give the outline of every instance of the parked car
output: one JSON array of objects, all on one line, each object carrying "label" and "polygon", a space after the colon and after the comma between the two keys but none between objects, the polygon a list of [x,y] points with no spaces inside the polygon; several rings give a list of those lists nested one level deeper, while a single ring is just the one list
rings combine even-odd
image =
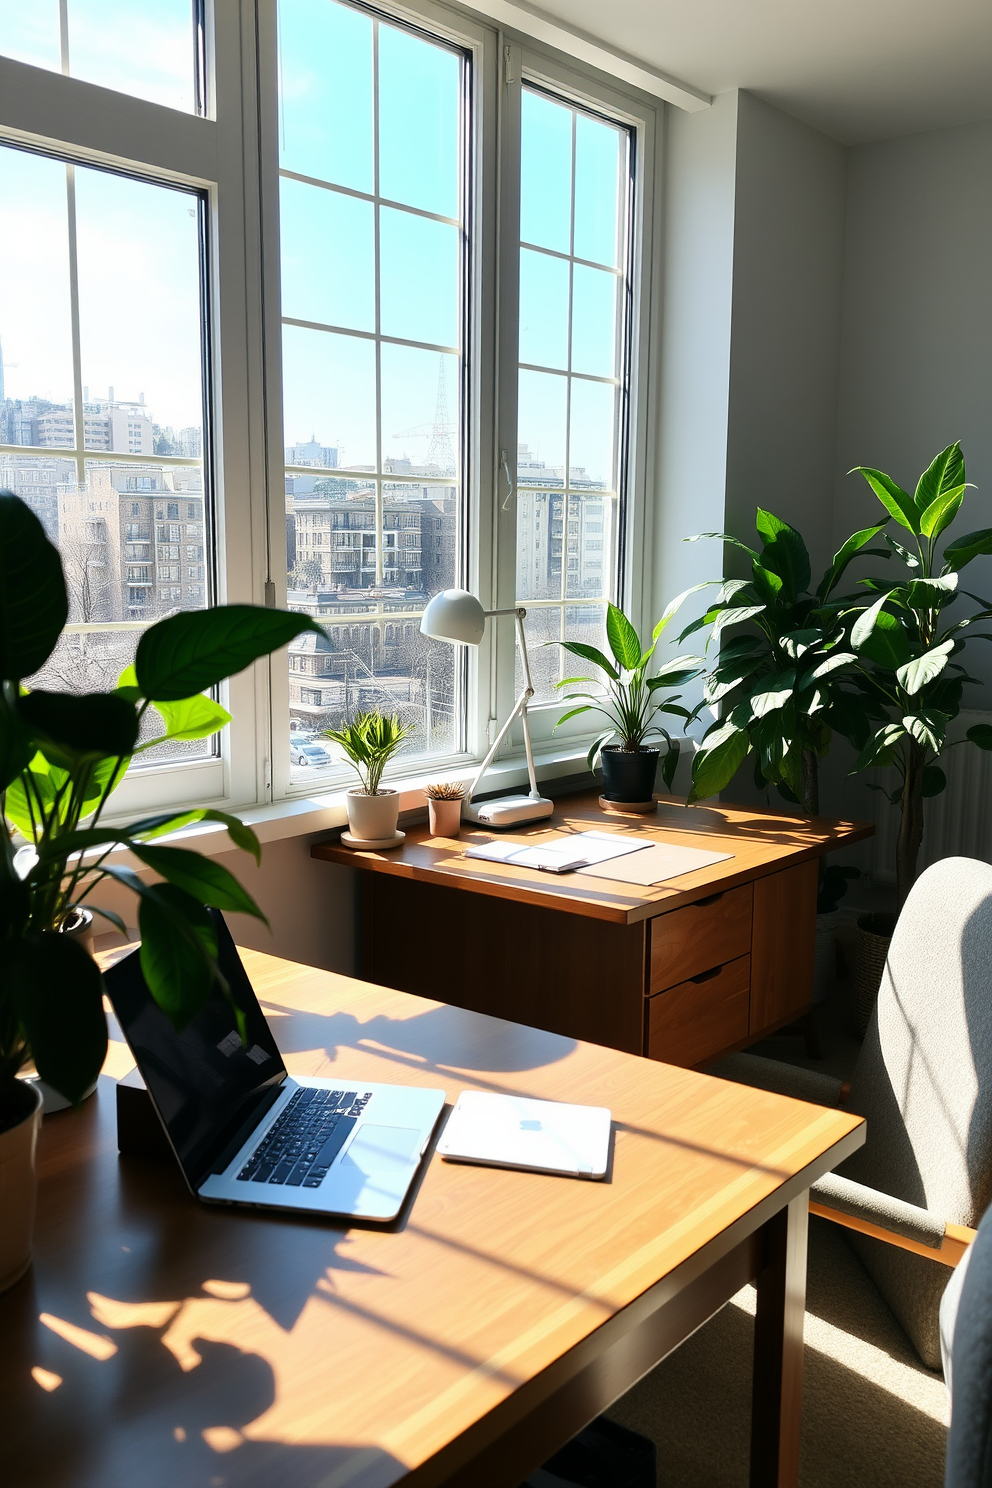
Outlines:
[{"label": "parked car", "polygon": [[316,768],[328,768],[333,762],[332,757],[322,744],[314,742],[300,742],[291,739],[290,746],[290,764]]}]

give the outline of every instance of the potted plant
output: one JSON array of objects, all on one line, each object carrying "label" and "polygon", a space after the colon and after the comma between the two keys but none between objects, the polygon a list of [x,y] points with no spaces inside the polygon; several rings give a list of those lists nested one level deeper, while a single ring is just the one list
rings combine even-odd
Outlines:
[{"label": "potted plant", "polygon": [[[939,453],[920,477],[912,497],[889,476],[870,467],[857,467],[887,511],[908,535],[903,543],[886,533],[884,540],[906,571],[902,578],[863,580],[873,597],[849,608],[850,642],[864,699],[880,726],[872,731],[855,765],[855,771],[893,765],[900,781],[889,797],[902,813],[896,853],[897,906],[900,910],[915,879],[924,829],[923,800],[943,792],[947,780],[938,762],[949,747],[947,730],[960,711],[964,686],[976,682],[961,663],[969,626],[992,617],[991,603],[960,588],[960,573],[979,555],[992,554],[992,528],[961,535],[938,552],[939,540],[959,512],[967,489],[964,457],[957,441]],[[976,725],[958,742],[992,750],[992,726]],[[952,620],[949,613],[962,597],[973,600],[976,610]]]},{"label": "potted plant", "polygon": [[[141,965],[151,993],[179,1029],[196,1014],[218,977],[216,937],[206,907],[263,915],[249,894],[223,865],[188,848],[162,844],[161,835],[202,819],[222,823],[235,844],[259,858],[258,838],[235,817],[216,810],[166,811],[119,827],[102,821],[108,801],[135,756],[166,739],[195,739],[216,733],[230,717],[205,691],[317,623],[298,615],[243,604],[172,615],[142,632],[134,660],[112,692],[75,694],[28,689],[22,680],[41,669],[59,640],[68,610],[61,560],[34,513],[16,496],[0,491],[0,958],[0,1155],[20,1197],[0,1212],[0,1287],[16,1280],[30,1262],[34,1138],[40,1113],[40,1093],[17,1075],[31,1059],[44,1083],[75,1104],[93,1084],[104,1060],[107,1040],[101,972],[76,935],[65,933],[100,881],[111,877],[137,894]],[[107,860],[116,848],[124,848],[163,881],[148,884],[133,868]],[[139,743],[143,720],[153,710],[162,719],[163,733]],[[90,903],[94,911],[126,931],[118,915]]]},{"label": "potted plant", "polygon": [[[846,600],[835,595],[836,587],[853,558],[866,555],[885,522],[854,533],[839,550],[813,591],[807,546],[796,528],[758,507],[755,524],[762,544],[759,552],[728,533],[699,534],[732,544],[750,560],[750,577],[709,581],[722,586],[715,604],[684,630],[679,640],[709,626],[708,646],[719,639],[720,657],[705,681],[705,702],[719,705],[721,716],[710,726],[694,759],[689,803],[723,791],[750,753],[754,755],[756,780],[773,782],[787,799],[798,803],[809,817],[819,813],[818,765],[836,731],[863,744],[871,729],[866,700],[848,681],[856,658],[849,649],[845,624]],[[747,622],[748,632],[727,641],[724,631]]]},{"label": "potted plant", "polygon": [[356,714],[353,720],[342,728],[326,730],[323,736],[340,746],[358,774],[361,784],[346,793],[350,840],[346,845],[377,846],[395,845],[404,839],[398,831],[399,795],[396,790],[381,787],[382,772],[403,741],[413,731],[411,726],[401,724],[397,715],[388,715],[376,710]]},{"label": "potted plant", "polygon": [[[682,686],[702,674],[704,663],[701,657],[675,657],[661,666],[652,677],[647,674],[661,635],[682,599],[671,604],[653,630],[651,644],[644,648],[630,619],[612,602],[607,609],[606,632],[613,658],[612,662],[598,647],[577,641],[552,642],[597,668],[606,684],[603,693],[565,692],[566,701],[585,700],[559,717],[556,728],[571,718],[587,712],[599,713],[610,724],[591,745],[586,758],[591,771],[602,761],[605,801],[654,810],[653,794],[660,750],[646,741],[653,737],[663,737],[668,747],[661,770],[666,785],[671,788],[679,758],[679,744],[657,720],[661,714],[676,716],[688,723],[695,716],[677,702],[678,694],[661,699],[657,694]],[[600,680],[586,675],[564,679],[557,685],[560,690]]]},{"label": "potted plant", "polygon": [[437,837],[456,837],[460,829],[462,803],[467,788],[460,782],[443,782],[435,784],[429,784],[424,788],[428,806],[429,828],[431,835]]}]

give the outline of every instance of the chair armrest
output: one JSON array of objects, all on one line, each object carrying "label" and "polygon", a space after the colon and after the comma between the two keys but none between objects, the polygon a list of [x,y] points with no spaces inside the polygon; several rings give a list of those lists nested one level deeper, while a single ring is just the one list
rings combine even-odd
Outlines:
[{"label": "chair armrest", "polygon": [[966,1251],[976,1232],[971,1228],[947,1222],[929,1211],[831,1172],[811,1186],[809,1208],[811,1213],[952,1267],[956,1266]]},{"label": "chair armrest", "polygon": [[706,1073],[738,1083],[760,1088],[820,1105],[834,1107],[842,1105],[849,1091],[849,1085],[836,1078],[777,1060],[747,1053],[735,1053],[724,1057],[704,1068]]}]

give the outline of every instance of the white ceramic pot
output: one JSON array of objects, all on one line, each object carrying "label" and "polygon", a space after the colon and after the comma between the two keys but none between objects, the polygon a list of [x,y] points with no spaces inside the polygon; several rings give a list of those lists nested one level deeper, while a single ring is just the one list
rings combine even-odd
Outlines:
[{"label": "white ceramic pot", "polygon": [[88,954],[93,955],[95,950],[94,937],[94,915],[87,909],[76,907],[72,912],[73,917],[71,922],[64,922],[60,932],[76,940]]},{"label": "white ceramic pot", "polygon": [[394,790],[381,790],[378,794],[370,795],[360,788],[354,788],[348,791],[346,800],[350,834],[355,838],[367,841],[390,839],[396,832],[399,812],[399,794]]},{"label": "white ceramic pot", "polygon": [[428,799],[429,830],[433,837],[456,837],[460,830],[462,799]]},{"label": "white ceramic pot", "polygon": [[23,1090],[24,1114],[18,1122],[0,1133],[0,1293],[13,1285],[26,1273],[31,1261],[31,1245],[36,1199],[36,1171],[35,1162],[37,1135],[42,1120],[42,1097],[32,1082],[18,1081]]}]

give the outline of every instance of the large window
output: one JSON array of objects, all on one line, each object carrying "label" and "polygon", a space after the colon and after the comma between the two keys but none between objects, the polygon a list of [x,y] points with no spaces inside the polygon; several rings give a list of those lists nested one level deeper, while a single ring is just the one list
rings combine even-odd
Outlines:
[{"label": "large window", "polygon": [[[555,721],[562,638],[599,638],[609,597],[638,609],[636,528],[646,476],[641,367],[650,338],[643,270],[657,114],[645,100],[444,0],[262,0],[258,5],[198,0],[0,0],[0,484],[25,497],[61,549],[71,601],[67,634],[36,684],[91,690],[115,686],[146,626],[179,609],[232,601],[290,606],[324,626],[218,689],[234,723],[219,739],[190,742],[128,774],[118,796],[120,811],[178,803],[246,805],[352,782],[345,761],[302,746],[363,708],[393,711],[412,728],[396,772],[468,768],[483,755],[518,681],[511,623],[493,620],[478,651],[424,639],[419,620],[433,593],[464,585],[492,609],[526,604],[538,703],[533,734],[542,749]],[[581,719],[556,734],[554,749],[582,757]]]},{"label": "large window", "polygon": [[[466,112],[470,62],[461,51],[333,0],[281,0],[279,42],[280,209],[283,405],[286,470],[288,603],[324,622],[328,638],[304,637],[290,648],[289,723],[295,738],[341,724],[358,709],[382,708],[414,727],[406,748],[417,753],[453,754],[463,747],[462,670],[451,647],[422,637],[418,618],[430,595],[463,581],[466,522],[462,413],[466,312],[467,221]],[[294,779],[308,778],[307,756],[292,746]]]}]

